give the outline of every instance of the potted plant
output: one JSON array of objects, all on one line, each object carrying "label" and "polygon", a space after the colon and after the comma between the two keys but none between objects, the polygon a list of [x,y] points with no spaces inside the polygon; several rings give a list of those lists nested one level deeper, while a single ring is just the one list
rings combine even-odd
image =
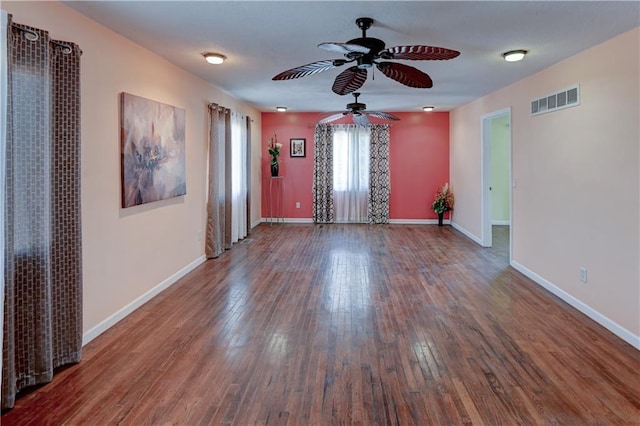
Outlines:
[{"label": "potted plant", "polygon": [[445,183],[442,187],[438,189],[436,193],[435,198],[432,204],[432,208],[438,215],[438,226],[442,226],[444,213],[453,209],[454,203],[454,197],[453,193],[450,189],[448,183]]},{"label": "potted plant", "polygon": [[282,148],[282,144],[277,141],[277,136],[275,132],[273,137],[269,139],[268,146],[268,151],[271,157],[270,163],[271,167],[271,175],[274,177],[278,176],[279,171],[279,167],[278,158],[280,154],[280,149]]}]

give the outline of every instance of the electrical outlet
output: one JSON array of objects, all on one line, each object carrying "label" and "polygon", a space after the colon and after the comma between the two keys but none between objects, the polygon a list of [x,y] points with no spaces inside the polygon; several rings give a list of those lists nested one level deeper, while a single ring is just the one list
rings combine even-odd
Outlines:
[{"label": "electrical outlet", "polygon": [[200,229],[197,233],[197,239],[198,241],[202,241],[202,232]]},{"label": "electrical outlet", "polygon": [[579,275],[580,281],[584,282],[585,284],[587,281],[587,269],[583,267],[580,267],[579,270]]},{"label": "electrical outlet", "polygon": [[296,202],[296,209],[299,209],[300,207],[300,202]]}]

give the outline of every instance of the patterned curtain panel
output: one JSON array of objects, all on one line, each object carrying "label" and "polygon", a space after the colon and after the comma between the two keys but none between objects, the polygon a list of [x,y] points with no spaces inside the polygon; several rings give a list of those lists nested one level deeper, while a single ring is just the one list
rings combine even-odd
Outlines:
[{"label": "patterned curtain panel", "polygon": [[82,338],[80,184],[80,49],[74,43],[52,41],[46,31],[12,23],[10,19],[7,26],[8,50],[7,64],[8,71],[7,104],[8,112],[6,130],[6,185],[4,217],[5,268],[4,281],[5,290],[3,336],[2,409],[14,406],[16,393],[25,387],[51,381],[55,368],[65,364],[78,362],[81,357]]},{"label": "patterned curtain panel", "polygon": [[370,171],[368,214],[368,219],[370,224],[378,224],[389,223],[390,178],[389,159],[389,124],[383,124],[381,125],[371,125],[370,146]]},{"label": "patterned curtain panel", "polygon": [[216,258],[227,248],[231,247],[231,159],[230,155],[231,133],[231,121],[230,110],[216,104],[210,104],[208,109],[210,117],[209,156],[207,212],[207,222],[205,251],[207,258]]},{"label": "patterned curtain panel", "polygon": [[[4,222],[6,217],[4,207],[6,189],[5,185],[6,175],[6,157],[7,117],[7,106],[8,80],[7,76],[8,72],[7,61],[7,31],[9,19],[6,11],[0,9],[0,201],[0,214],[2,214],[2,219],[0,227],[0,275],[3,280],[0,284],[0,329],[4,331],[4,321],[5,267],[4,263],[5,255],[5,227]],[[4,336],[0,331],[0,348],[4,348]],[[0,358],[0,379],[2,375],[1,368],[3,364],[1,355]],[[4,393],[0,380],[0,389],[0,393]]]},{"label": "patterned curtain panel", "polygon": [[313,221],[316,223],[333,223],[335,219],[333,192],[333,128],[329,125],[323,124],[319,124],[315,126],[314,145],[314,177],[312,190],[313,192]]}]

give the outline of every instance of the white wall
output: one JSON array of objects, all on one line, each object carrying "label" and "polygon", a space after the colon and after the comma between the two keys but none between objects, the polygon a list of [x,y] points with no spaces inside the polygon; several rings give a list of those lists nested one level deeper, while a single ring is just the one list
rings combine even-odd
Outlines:
[{"label": "white wall", "polygon": [[[639,124],[640,110],[639,56],[640,30],[636,28],[505,88],[461,107],[451,112],[451,182],[456,191],[457,202],[454,220],[459,227],[476,236],[481,234],[480,165],[480,116],[508,107],[512,107],[512,176],[518,184],[513,190],[513,264],[628,341],[640,348],[640,228]],[[580,84],[581,106],[532,117],[529,113],[530,100],[576,84]],[[588,268],[588,283],[579,282],[579,266]]]},{"label": "white wall", "polygon": [[[1,7],[12,14],[15,22],[48,30],[53,38],[76,42],[83,51],[81,62],[82,201],[84,332],[93,336],[106,327],[117,311],[130,309],[133,303],[160,284],[165,284],[186,268],[203,260],[204,242],[198,240],[198,233],[205,230],[206,216],[207,137],[208,133],[207,103],[216,102],[253,117],[253,160],[252,221],[260,219],[260,165],[261,117],[258,111],[230,97],[204,81],[191,75],[151,52],[111,31],[58,2],[3,2]],[[125,209],[120,208],[119,95],[126,92],[186,109],[186,146],[187,192],[186,196]]]}]

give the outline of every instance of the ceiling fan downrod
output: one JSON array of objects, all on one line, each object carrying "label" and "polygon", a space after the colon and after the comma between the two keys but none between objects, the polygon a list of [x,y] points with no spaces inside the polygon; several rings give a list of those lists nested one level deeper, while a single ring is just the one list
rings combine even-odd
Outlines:
[{"label": "ceiling fan downrod", "polygon": [[351,110],[355,115],[355,113],[359,114],[360,112],[361,111],[366,109],[366,104],[358,102],[358,98],[361,94],[358,92],[353,92],[352,95],[353,95],[355,99],[353,103],[351,103],[347,104],[347,108]]},{"label": "ceiling fan downrod", "polygon": [[366,31],[370,28],[374,21],[372,18],[365,17],[361,17],[356,19],[356,24],[362,31],[362,38],[366,38]]},{"label": "ceiling fan downrod", "polygon": [[367,69],[373,67],[374,61],[379,52],[385,48],[385,44],[383,41],[376,38],[370,38],[366,36],[366,31],[370,28],[374,21],[372,18],[363,17],[356,19],[356,24],[362,31],[362,38],[350,40],[348,43],[356,44],[370,49],[369,53],[364,54],[355,52],[347,55],[350,59],[357,59],[357,67],[360,69]]}]

